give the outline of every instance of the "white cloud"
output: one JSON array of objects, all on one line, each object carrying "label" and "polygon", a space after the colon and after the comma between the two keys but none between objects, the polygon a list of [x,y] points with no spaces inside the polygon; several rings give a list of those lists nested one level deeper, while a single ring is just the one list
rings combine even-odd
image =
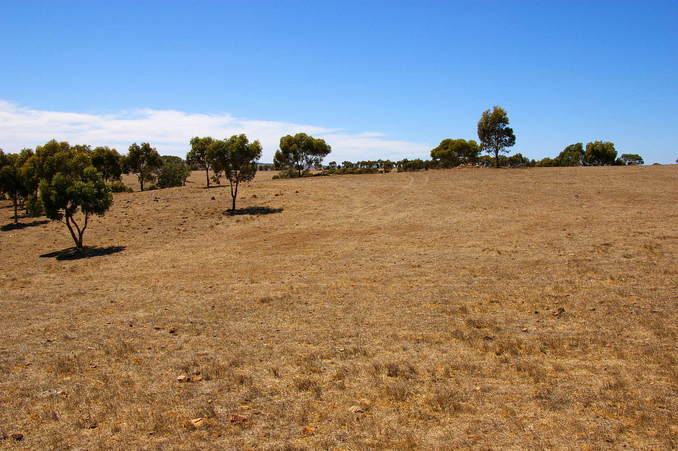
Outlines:
[{"label": "white cloud", "polygon": [[262,160],[271,162],[281,136],[302,132],[325,139],[333,148],[329,159],[337,161],[388,158],[393,159],[410,158],[427,155],[430,146],[424,143],[390,140],[380,132],[348,133],[343,130],[311,125],[240,118],[227,113],[213,114],[190,113],[173,110],[140,109],[109,114],[88,114],[28,109],[0,99],[0,147],[7,152],[15,152],[25,147],[33,147],[43,144],[53,138],[74,144],[107,145],[125,153],[132,142],[150,142],[162,154],[170,154],[184,157],[189,147],[189,139],[194,136],[210,136],[222,138],[235,134],[244,133],[252,140],[258,138],[264,149]]}]

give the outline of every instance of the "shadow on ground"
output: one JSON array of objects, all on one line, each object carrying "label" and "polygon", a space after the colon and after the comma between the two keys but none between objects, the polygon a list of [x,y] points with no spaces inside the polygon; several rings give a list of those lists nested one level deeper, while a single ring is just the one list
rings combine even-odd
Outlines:
[{"label": "shadow on ground", "polygon": [[126,246],[120,246],[98,247],[94,246],[92,247],[86,247],[80,250],[74,247],[48,253],[40,255],[41,258],[54,258],[57,260],[75,260],[94,257],[103,256],[114,254],[125,250]]},{"label": "shadow on ground", "polygon": [[18,230],[26,228],[31,227],[42,225],[49,223],[49,220],[37,220],[32,222],[24,223],[10,223],[0,227],[0,230],[5,231]]},{"label": "shadow on ground", "polygon": [[251,207],[232,210],[228,210],[224,212],[224,215],[230,216],[241,215],[264,215],[278,213],[280,213],[284,210],[281,208],[274,208],[262,206],[255,207]]}]

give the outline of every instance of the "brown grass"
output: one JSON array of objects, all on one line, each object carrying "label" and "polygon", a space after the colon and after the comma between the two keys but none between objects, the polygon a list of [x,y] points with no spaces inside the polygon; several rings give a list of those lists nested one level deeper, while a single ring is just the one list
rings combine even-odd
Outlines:
[{"label": "brown grass", "polygon": [[[308,449],[426,448],[539,449],[677,448],[677,391],[678,166],[642,167],[445,170],[406,174],[383,174],[274,181],[265,172],[242,191],[241,207],[269,207],[268,214],[225,216],[229,196],[225,188],[201,189],[202,173],[195,173],[188,187],[141,193],[116,194],[112,212],[93,222],[85,237],[86,244],[118,250],[77,260],[39,256],[72,247],[64,224],[37,222],[29,227],[0,231],[0,329],[0,446],[34,449],[220,449],[229,448]],[[6,201],[0,202],[0,224],[10,223],[11,210]]]}]

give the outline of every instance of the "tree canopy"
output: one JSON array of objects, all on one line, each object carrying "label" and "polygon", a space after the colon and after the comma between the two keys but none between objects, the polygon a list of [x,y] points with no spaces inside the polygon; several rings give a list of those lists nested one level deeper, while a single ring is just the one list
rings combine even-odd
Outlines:
[{"label": "tree canopy", "polygon": [[478,155],[480,151],[480,147],[476,141],[472,140],[467,141],[463,139],[444,139],[437,147],[431,150],[431,158],[439,162],[444,167],[451,167],[458,166],[462,164],[468,164],[477,161]]},{"label": "tree canopy", "polygon": [[558,166],[581,166],[583,163],[585,153],[583,143],[575,143],[567,146],[556,158],[555,165]]},{"label": "tree canopy", "polygon": [[626,165],[643,165],[644,161],[642,157],[638,154],[622,154],[620,158],[621,162]]},{"label": "tree canopy", "polygon": [[615,148],[614,143],[610,142],[595,141],[587,143],[583,161],[585,165],[614,165],[617,155]]},{"label": "tree canopy", "polygon": [[293,136],[288,134],[280,139],[279,149],[274,156],[274,166],[279,169],[285,168],[297,170],[300,177],[305,170],[313,167],[320,166],[322,159],[328,155],[331,151],[331,146],[326,143],[323,139],[314,138],[304,133],[299,133]]},{"label": "tree canopy", "polygon": [[211,137],[195,137],[190,140],[191,148],[186,157],[187,163],[196,165],[199,167],[204,169],[206,174],[206,186],[209,187],[210,183],[209,173],[210,167],[210,163],[208,159],[208,150],[210,146],[215,140]]},{"label": "tree canopy", "polygon": [[516,139],[512,128],[509,127],[509,119],[505,110],[498,106],[494,106],[492,110],[487,110],[483,112],[477,126],[477,133],[480,140],[481,151],[494,155],[496,167],[499,167],[499,155],[502,153],[508,153],[508,147],[515,145]]},{"label": "tree canopy", "polygon": [[12,200],[14,211],[14,222],[18,224],[18,208],[20,199],[26,197],[30,191],[30,187],[27,182],[26,173],[22,167],[22,162],[19,154],[13,154],[5,155],[0,149],[0,192],[6,195]]},{"label": "tree canopy", "polygon": [[91,158],[92,167],[93,165],[102,176],[105,181],[110,181],[119,180],[122,174],[122,158],[116,149],[111,149],[108,147],[97,147],[92,151]]}]

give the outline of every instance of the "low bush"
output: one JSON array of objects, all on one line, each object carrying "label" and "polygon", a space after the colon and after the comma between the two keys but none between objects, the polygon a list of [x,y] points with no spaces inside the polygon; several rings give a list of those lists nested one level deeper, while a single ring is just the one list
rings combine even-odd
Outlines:
[{"label": "low bush", "polygon": [[310,172],[309,170],[305,170],[300,176],[296,169],[287,169],[281,171],[276,175],[271,178],[276,179],[284,179],[306,177],[312,177],[330,175],[324,172],[326,171],[318,172]]},{"label": "low bush", "polygon": [[43,206],[38,196],[29,195],[26,201],[25,208],[27,216],[32,217],[40,217],[43,213]]},{"label": "low bush", "polygon": [[111,183],[110,183],[109,187],[113,193],[130,192],[134,191],[133,190],[133,189],[124,184],[122,181],[116,181]]}]

